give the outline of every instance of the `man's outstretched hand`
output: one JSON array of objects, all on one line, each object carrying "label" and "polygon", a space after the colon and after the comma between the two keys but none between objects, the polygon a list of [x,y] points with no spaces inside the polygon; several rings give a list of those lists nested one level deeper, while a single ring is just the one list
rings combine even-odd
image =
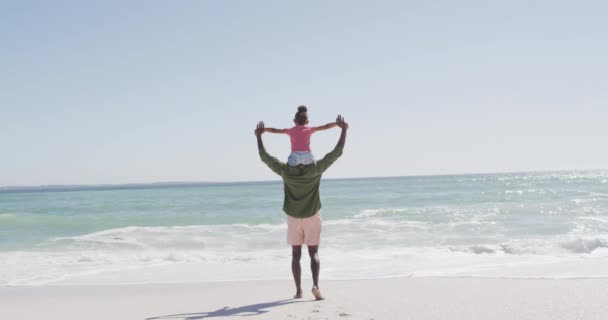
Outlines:
[{"label": "man's outstretched hand", "polygon": [[345,121],[343,116],[339,115],[338,115],[336,119],[336,122],[337,126],[344,130],[347,129],[348,129],[348,123]]},{"label": "man's outstretched hand", "polygon": [[265,126],[263,121],[260,121],[257,125],[255,130],[254,133],[259,139],[264,132]]}]

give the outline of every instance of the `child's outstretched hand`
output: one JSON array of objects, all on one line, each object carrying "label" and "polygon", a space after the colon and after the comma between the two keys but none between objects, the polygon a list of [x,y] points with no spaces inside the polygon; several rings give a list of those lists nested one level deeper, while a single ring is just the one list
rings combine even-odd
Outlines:
[{"label": "child's outstretched hand", "polygon": [[257,137],[261,137],[265,130],[265,126],[263,121],[260,121],[257,125],[255,130],[254,133],[256,136]]},{"label": "child's outstretched hand", "polygon": [[336,122],[337,126],[343,129],[348,129],[348,123],[345,121],[343,116],[339,115],[338,115],[336,119]]}]

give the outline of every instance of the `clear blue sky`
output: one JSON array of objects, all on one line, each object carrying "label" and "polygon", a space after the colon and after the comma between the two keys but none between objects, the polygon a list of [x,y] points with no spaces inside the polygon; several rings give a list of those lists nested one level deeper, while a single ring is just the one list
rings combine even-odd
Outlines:
[{"label": "clear blue sky", "polygon": [[[326,177],[349,177],[608,168],[608,58],[608,3],[599,1],[235,1],[5,1],[0,4],[0,185],[88,184],[169,181],[229,181],[278,179],[258,159],[253,129],[259,119],[274,127],[289,127],[298,104],[309,105],[311,124],[325,124],[341,113],[351,125],[345,155],[326,173]],[[335,145],[339,131],[335,129],[312,136],[312,148],[318,159]],[[290,144],[286,136],[265,134],[268,151],[286,160]]]}]

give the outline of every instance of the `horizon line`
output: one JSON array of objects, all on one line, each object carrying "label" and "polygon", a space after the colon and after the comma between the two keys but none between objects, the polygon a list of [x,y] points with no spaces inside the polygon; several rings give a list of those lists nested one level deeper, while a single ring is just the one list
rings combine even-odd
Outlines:
[{"label": "horizon line", "polygon": [[[46,189],[45,188],[59,189],[66,188],[69,190],[56,190],[59,191],[78,190],[111,188],[116,189],[135,189],[139,187],[143,188],[148,187],[157,188],[170,187],[206,185],[241,184],[266,183],[281,182],[280,178],[274,180],[244,180],[222,181],[169,181],[147,182],[114,183],[92,184],[59,184],[37,185],[25,185],[21,186],[15,185],[0,186],[0,192],[21,191],[55,191]],[[551,173],[564,172],[587,172],[608,170],[603,168],[598,168],[594,169],[575,169],[553,170],[508,171],[498,172],[452,173],[454,174],[431,174],[384,176],[366,176],[354,177],[332,178],[326,178],[322,180],[357,180],[366,179],[399,178],[430,177],[455,176],[486,175],[501,174]]]}]

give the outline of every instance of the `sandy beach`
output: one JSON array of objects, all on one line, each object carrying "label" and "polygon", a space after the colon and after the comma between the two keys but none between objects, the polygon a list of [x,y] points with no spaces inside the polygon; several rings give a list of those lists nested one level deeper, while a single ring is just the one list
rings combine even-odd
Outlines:
[{"label": "sandy beach", "polygon": [[315,302],[309,292],[300,300],[290,300],[293,290],[291,281],[261,281],[150,285],[10,287],[0,288],[0,307],[3,319],[129,319],[152,320],[172,319],[191,320],[214,318],[221,319],[330,319],[532,319],[606,319],[608,315],[608,279],[532,280],[477,278],[402,278],[396,279],[336,281],[324,281],[321,286],[328,299]]}]

